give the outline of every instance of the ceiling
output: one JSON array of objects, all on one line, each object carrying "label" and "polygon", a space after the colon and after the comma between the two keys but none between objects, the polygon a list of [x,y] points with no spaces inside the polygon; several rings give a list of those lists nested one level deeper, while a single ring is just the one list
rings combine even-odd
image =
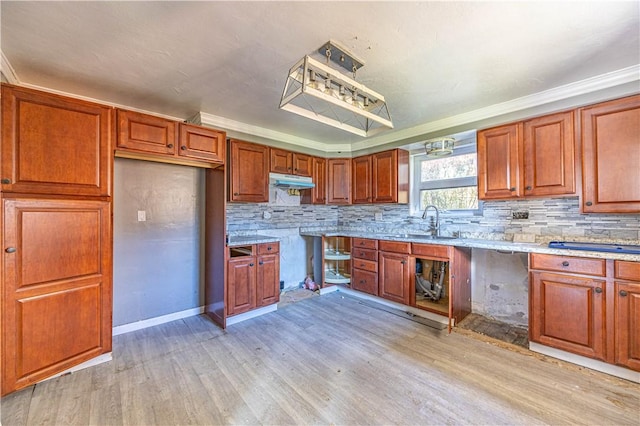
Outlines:
[{"label": "ceiling", "polygon": [[217,2],[16,2],[0,1],[1,45],[6,75],[12,75],[20,84],[42,87],[187,120],[201,111],[210,123],[226,128],[331,150],[360,146],[368,140],[278,109],[288,69],[306,54],[314,52],[329,39],[338,41],[366,63],[357,74],[358,81],[385,96],[395,128],[369,140],[379,144],[422,133],[427,125],[522,98],[534,99],[537,94],[626,69],[633,80],[639,80],[640,48],[640,5],[639,1],[495,2]]}]

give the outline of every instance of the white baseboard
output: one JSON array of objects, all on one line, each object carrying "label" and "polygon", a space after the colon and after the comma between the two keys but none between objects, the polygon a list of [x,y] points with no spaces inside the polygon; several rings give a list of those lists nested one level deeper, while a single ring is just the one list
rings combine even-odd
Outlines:
[{"label": "white baseboard", "polygon": [[611,364],[574,354],[533,342],[529,342],[529,350],[545,355],[585,367],[637,383],[640,383],[640,372],[635,371]]},{"label": "white baseboard", "polygon": [[320,288],[320,295],[322,295],[338,291],[339,287],[340,286],[334,285],[330,286]]},{"label": "white baseboard", "polygon": [[180,319],[198,315],[204,313],[204,306],[201,306],[165,315],[131,323],[113,327],[112,334],[114,336],[150,327],[162,324]]},{"label": "white baseboard", "polygon": [[257,317],[277,310],[277,304],[274,304],[259,308],[240,314],[228,317],[227,316],[226,323],[227,326],[233,325],[243,321]]},{"label": "white baseboard", "polygon": [[66,374],[71,373],[91,367],[98,365],[103,363],[112,361],[112,351],[98,356],[82,363],[48,377],[38,382],[39,383],[45,382],[52,379],[59,377]]}]

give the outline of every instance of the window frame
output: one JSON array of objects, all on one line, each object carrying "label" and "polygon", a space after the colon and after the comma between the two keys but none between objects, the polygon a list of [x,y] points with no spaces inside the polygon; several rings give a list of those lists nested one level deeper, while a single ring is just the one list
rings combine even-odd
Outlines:
[{"label": "window frame", "polygon": [[[433,182],[425,186],[420,180],[420,175],[419,171],[421,162],[428,159],[426,153],[422,152],[411,156],[410,167],[410,216],[421,216],[423,212],[420,206],[420,190],[442,189],[473,186],[478,186],[478,180],[477,171],[475,176],[445,179]],[[447,213],[462,216],[474,215],[475,216],[482,215],[482,201],[478,199],[478,209],[456,209],[448,210],[437,206],[441,213]],[[456,156],[477,153],[477,143],[472,143],[461,147],[456,147],[454,151],[448,158]]]}]

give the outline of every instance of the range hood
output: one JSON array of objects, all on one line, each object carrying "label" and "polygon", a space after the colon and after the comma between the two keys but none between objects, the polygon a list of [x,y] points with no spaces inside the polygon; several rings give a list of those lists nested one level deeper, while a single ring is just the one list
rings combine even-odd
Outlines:
[{"label": "range hood", "polygon": [[315,185],[310,177],[304,177],[286,174],[270,173],[269,175],[270,185],[278,188],[289,189],[307,189],[314,188]]}]

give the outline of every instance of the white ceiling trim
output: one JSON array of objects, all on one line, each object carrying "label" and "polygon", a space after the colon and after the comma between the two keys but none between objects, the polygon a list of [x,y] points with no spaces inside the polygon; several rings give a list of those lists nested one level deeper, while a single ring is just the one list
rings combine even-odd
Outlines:
[{"label": "white ceiling trim", "polygon": [[15,71],[2,51],[0,49],[0,69],[2,73],[10,84],[19,85],[20,81]]},{"label": "white ceiling trim", "polygon": [[352,151],[369,148],[400,140],[422,135],[514,112],[534,107],[584,94],[625,84],[640,80],[640,63],[629,67],[537,93],[450,117],[421,125],[354,143],[351,146]]}]

